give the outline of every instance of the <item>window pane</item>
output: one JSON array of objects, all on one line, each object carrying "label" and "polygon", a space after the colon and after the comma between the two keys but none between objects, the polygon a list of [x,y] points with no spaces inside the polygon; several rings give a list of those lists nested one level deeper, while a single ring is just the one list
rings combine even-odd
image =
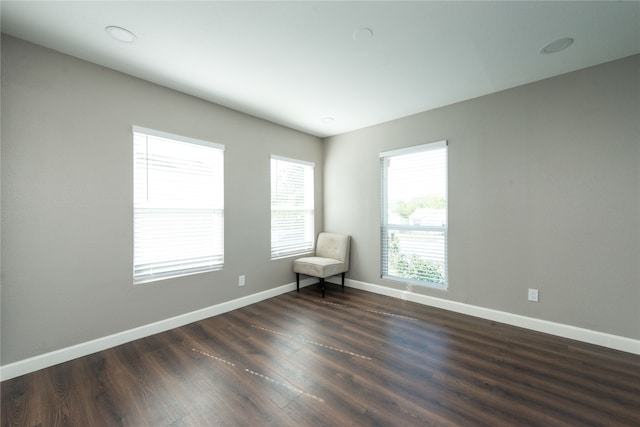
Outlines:
[{"label": "window pane", "polygon": [[447,202],[447,148],[444,142],[381,154],[382,196],[382,226],[381,230],[382,256],[382,276],[393,279],[399,279],[441,287],[447,287],[447,229],[448,225]]},{"label": "window pane", "polygon": [[134,282],[141,282],[197,272],[221,269],[223,264],[224,220],[223,169],[223,152],[220,148],[178,140],[140,132],[134,132]]},{"label": "window pane", "polygon": [[446,282],[446,257],[445,244],[447,236],[445,231],[404,230],[387,228],[383,236],[383,246],[386,250],[386,257],[388,264],[385,276],[394,277],[444,286]]},{"label": "window pane", "polygon": [[275,158],[271,158],[271,254],[272,258],[280,257],[307,252],[313,249],[314,229],[313,165]]}]

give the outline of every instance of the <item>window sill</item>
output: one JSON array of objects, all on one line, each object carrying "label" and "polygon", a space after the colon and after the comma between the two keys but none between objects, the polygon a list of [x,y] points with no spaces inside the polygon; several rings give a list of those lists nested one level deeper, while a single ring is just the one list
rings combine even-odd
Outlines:
[{"label": "window sill", "polygon": [[271,261],[275,261],[290,258],[294,258],[308,256],[313,256],[315,255],[314,251],[309,251],[311,252],[303,252],[291,254],[287,254],[279,256],[273,257],[272,256]]}]

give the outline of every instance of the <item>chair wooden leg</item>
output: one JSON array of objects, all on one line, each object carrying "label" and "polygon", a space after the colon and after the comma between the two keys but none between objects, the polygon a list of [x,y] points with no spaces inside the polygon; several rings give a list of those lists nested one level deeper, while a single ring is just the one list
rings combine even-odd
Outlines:
[{"label": "chair wooden leg", "polygon": [[299,293],[299,287],[300,277],[300,273],[296,273],[296,280],[297,290]]},{"label": "chair wooden leg", "polygon": [[322,293],[322,296],[324,299],[325,295],[325,283],[324,278],[320,278],[320,285]]},{"label": "chair wooden leg", "polygon": [[344,288],[345,282],[345,274],[347,273],[343,272],[342,275],[342,288]]}]

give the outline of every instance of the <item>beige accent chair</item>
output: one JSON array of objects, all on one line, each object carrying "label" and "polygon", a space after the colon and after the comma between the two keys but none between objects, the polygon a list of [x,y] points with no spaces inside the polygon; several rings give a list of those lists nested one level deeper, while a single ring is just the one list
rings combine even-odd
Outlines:
[{"label": "beige accent chair", "polygon": [[319,278],[323,298],[325,295],[325,287],[324,278],[342,274],[342,286],[344,289],[345,274],[349,268],[350,236],[341,234],[322,232],[318,235],[316,245],[315,256],[299,258],[294,261],[294,271],[296,274],[297,291],[299,291],[300,274],[303,274]]}]

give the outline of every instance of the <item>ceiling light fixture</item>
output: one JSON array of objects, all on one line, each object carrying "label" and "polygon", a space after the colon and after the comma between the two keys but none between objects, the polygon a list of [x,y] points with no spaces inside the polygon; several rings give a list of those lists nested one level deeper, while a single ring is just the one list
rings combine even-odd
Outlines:
[{"label": "ceiling light fixture", "polygon": [[105,30],[109,36],[118,41],[125,43],[133,43],[137,38],[135,34],[128,30],[124,28],[116,26],[106,26]]},{"label": "ceiling light fixture", "polygon": [[539,52],[541,54],[551,54],[559,52],[567,48],[573,44],[574,40],[573,38],[563,38],[554,41],[541,48]]},{"label": "ceiling light fixture", "polygon": [[353,33],[353,39],[358,42],[362,42],[371,39],[373,36],[373,30],[369,28],[362,28],[355,30]]}]

